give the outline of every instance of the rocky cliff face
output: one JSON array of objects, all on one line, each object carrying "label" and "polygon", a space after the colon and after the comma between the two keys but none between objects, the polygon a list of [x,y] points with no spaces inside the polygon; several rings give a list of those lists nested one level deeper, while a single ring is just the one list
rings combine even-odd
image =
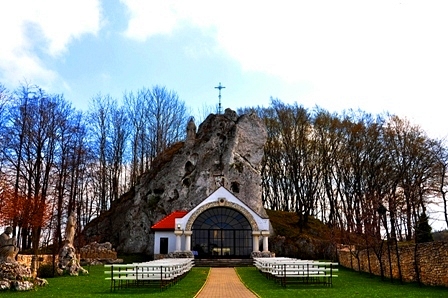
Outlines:
[{"label": "rocky cliff face", "polygon": [[114,203],[111,209],[90,223],[85,229],[83,234],[85,242],[111,242],[119,252],[130,253],[143,253],[152,254],[154,237],[150,230],[151,226],[165,216],[176,210],[191,210],[220,186],[225,187],[262,217],[267,217],[261,201],[261,181],[260,168],[266,136],[266,132],[263,122],[254,114],[237,115],[234,111],[227,109],[223,115],[217,115],[211,114],[199,127],[197,134],[194,122],[190,122],[187,127],[187,138],[184,142],[176,144],[155,159],[151,171],[141,177],[139,184],[130,192],[126,194],[118,201]]}]

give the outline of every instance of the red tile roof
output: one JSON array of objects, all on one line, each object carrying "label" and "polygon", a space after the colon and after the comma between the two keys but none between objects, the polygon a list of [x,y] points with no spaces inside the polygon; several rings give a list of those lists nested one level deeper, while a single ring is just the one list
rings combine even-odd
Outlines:
[{"label": "red tile roof", "polygon": [[151,229],[156,230],[174,230],[175,228],[175,219],[177,218],[181,218],[186,215],[189,211],[175,211],[170,214],[166,216],[151,227]]}]

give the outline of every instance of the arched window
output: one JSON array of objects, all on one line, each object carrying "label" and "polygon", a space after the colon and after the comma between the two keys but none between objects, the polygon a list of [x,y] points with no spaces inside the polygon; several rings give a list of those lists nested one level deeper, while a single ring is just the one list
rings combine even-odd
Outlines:
[{"label": "arched window", "polygon": [[209,257],[249,257],[252,250],[252,230],[249,222],[243,214],[231,208],[223,207],[215,207],[207,210],[200,214],[193,223],[192,230],[192,247],[193,251],[198,251],[198,258]]}]

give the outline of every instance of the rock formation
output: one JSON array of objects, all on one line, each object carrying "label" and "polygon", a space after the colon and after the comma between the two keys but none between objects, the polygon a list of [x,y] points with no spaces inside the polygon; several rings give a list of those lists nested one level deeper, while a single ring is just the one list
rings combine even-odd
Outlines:
[{"label": "rock formation", "polygon": [[123,259],[117,259],[117,253],[110,242],[102,243],[93,242],[81,248],[80,251],[81,264],[84,265],[112,264],[118,263],[122,263]]},{"label": "rock formation", "polygon": [[0,236],[0,291],[6,290],[25,291],[32,290],[36,286],[44,286],[48,284],[46,280],[38,278],[34,276],[31,269],[18,263],[16,259],[19,249],[16,243],[16,238],[10,236],[13,231],[11,227],[7,227],[4,232]]},{"label": "rock formation", "polygon": [[44,279],[39,278],[32,275],[31,269],[16,262],[10,262],[0,261],[0,291],[8,290],[21,291],[28,291],[33,289],[37,286],[45,286],[49,283]]},{"label": "rock formation", "polygon": [[80,273],[84,274],[88,274],[88,271],[83,268],[80,264],[80,260],[76,252],[76,250],[73,244],[76,227],[76,217],[74,212],[72,212],[67,221],[65,235],[65,239],[64,244],[59,253],[57,273],[60,275],[67,274],[76,276]]},{"label": "rock formation", "polygon": [[225,187],[262,217],[268,217],[261,202],[261,182],[260,167],[267,135],[265,127],[260,118],[254,113],[238,116],[234,111],[227,109],[224,114],[211,114],[199,127],[196,134],[196,125],[190,120],[187,126],[187,141],[175,144],[155,159],[152,165],[152,169],[141,177],[139,183],[129,192],[113,203],[110,210],[104,213],[87,225],[83,233],[85,243],[96,242],[111,242],[117,251],[125,253],[140,253],[153,254],[153,236],[150,230],[151,226],[165,216],[176,210],[190,210],[206,198],[221,185]]},{"label": "rock formation", "polygon": [[81,274],[88,274],[88,271],[83,268],[80,264],[80,260],[73,245],[65,243],[59,254],[58,263],[57,273],[60,275],[68,274],[74,276]]}]

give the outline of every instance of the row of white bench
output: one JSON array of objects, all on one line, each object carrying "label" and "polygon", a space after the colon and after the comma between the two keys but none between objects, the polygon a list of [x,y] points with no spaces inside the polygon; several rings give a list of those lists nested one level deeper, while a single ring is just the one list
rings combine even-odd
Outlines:
[{"label": "row of white bench", "polygon": [[111,286],[111,291],[120,288],[132,286],[157,285],[162,289],[175,283],[189,272],[194,265],[194,259],[190,258],[170,258],[146,262],[127,264],[118,264],[104,265],[105,269],[105,274],[107,274],[106,280],[110,280]]},{"label": "row of white bench", "polygon": [[279,282],[285,288],[287,283],[310,283],[323,284],[328,286],[332,286],[332,278],[338,276],[333,273],[338,271],[337,267],[339,263],[317,261],[296,259],[292,258],[276,257],[272,258],[254,258],[254,264],[259,271],[269,278]]}]

